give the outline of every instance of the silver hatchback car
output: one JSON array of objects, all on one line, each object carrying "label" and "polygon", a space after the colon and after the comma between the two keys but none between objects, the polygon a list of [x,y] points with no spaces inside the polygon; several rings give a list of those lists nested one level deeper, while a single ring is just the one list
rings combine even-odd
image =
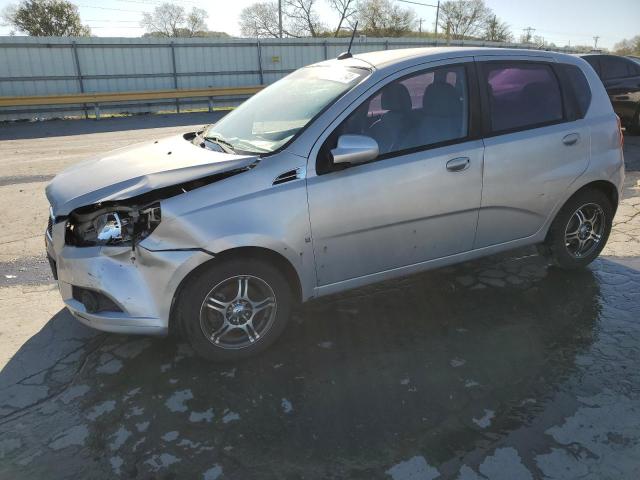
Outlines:
[{"label": "silver hatchback car", "polygon": [[600,253],[608,237],[624,179],[621,129],[602,84],[593,69],[581,58],[550,52],[500,49],[435,48],[382,51],[327,61],[302,68],[261,91],[216,123],[199,131],[116,150],[63,171],[46,188],[52,211],[46,234],[47,251],[66,307],[83,323],[102,330],[125,333],[164,334],[173,328],[182,333],[200,355],[216,361],[249,356],[269,346],[283,332],[294,303],[372,283],[536,243],[554,263],[565,268],[584,267]]}]

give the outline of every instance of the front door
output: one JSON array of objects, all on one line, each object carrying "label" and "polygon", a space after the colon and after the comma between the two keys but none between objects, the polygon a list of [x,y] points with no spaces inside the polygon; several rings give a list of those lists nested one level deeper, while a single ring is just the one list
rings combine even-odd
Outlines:
[{"label": "front door", "polygon": [[[470,103],[468,66],[458,64],[423,70],[393,81],[371,95],[328,137],[318,155],[315,174],[311,173],[307,180],[310,217],[319,287],[403,267],[470,250],[473,244],[482,185],[483,142],[472,138],[469,119]],[[369,163],[340,168],[332,163],[330,151],[341,134],[358,134],[370,136],[377,141],[380,149],[380,157]]]}]

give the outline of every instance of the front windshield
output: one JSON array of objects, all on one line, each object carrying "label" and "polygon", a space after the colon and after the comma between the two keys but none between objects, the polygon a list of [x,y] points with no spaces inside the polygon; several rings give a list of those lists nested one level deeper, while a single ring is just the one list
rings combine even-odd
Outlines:
[{"label": "front windshield", "polygon": [[326,107],[362,80],[369,73],[366,69],[337,66],[315,66],[300,69],[264,89],[246,101],[215,124],[207,128],[203,135],[205,139],[221,143],[239,152],[262,153],[272,153],[290,140]]}]

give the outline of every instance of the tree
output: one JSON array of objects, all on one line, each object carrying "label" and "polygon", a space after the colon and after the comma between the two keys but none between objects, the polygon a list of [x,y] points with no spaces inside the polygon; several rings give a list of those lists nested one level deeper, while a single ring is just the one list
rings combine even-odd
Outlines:
[{"label": "tree", "polygon": [[483,38],[485,40],[497,42],[508,42],[512,41],[513,37],[509,29],[509,25],[497,18],[494,14],[493,16],[489,17],[485,24]]},{"label": "tree", "polygon": [[539,35],[534,35],[531,42],[535,47],[539,48],[543,48],[546,47],[547,43],[544,37]]},{"label": "tree", "polygon": [[398,37],[411,31],[411,27],[415,22],[415,15],[412,10],[403,8],[393,3],[389,0],[360,0],[357,7],[357,12],[355,17],[359,23],[359,29],[365,34],[376,37]]},{"label": "tree", "polygon": [[[206,31],[197,31],[192,37],[205,38],[231,38],[232,36],[226,32],[205,30]],[[150,32],[152,33],[145,33],[141,36],[144,38],[166,38],[164,35],[157,33]],[[184,34],[182,28],[178,30],[180,37],[188,37],[186,29],[184,30]]]},{"label": "tree", "polygon": [[316,0],[283,0],[284,5],[287,18],[290,25],[289,30],[293,32],[297,36],[306,36],[317,37],[321,33],[323,28],[318,15],[315,9],[315,4]]},{"label": "tree", "polygon": [[450,0],[443,3],[440,9],[439,26],[442,30],[447,32],[454,39],[461,39],[473,37],[480,37],[486,24],[492,13],[490,9],[486,7],[483,0],[462,0],[458,1]]},{"label": "tree", "polygon": [[78,37],[91,35],[90,27],[82,24],[77,7],[67,0],[24,0],[20,4],[10,6],[4,11],[3,16],[5,22],[20,31],[32,36],[69,36]]},{"label": "tree", "polygon": [[630,39],[624,39],[614,45],[613,50],[616,54],[621,55],[633,55],[640,56],[640,35],[637,35]]},{"label": "tree", "polygon": [[589,45],[565,45],[564,49],[565,48],[572,50],[573,52],[580,53],[589,53],[593,51],[593,46]]},{"label": "tree", "polygon": [[330,5],[333,10],[335,10],[339,17],[339,21],[337,26],[335,30],[334,37],[338,37],[342,27],[345,22],[351,25],[351,19],[355,16],[357,12],[356,7],[356,0],[328,0]]},{"label": "tree", "polygon": [[206,22],[208,15],[206,11],[199,8],[193,7],[190,13],[187,14],[182,6],[169,3],[163,3],[155,8],[152,13],[144,13],[140,25],[147,30],[148,36],[173,37],[189,37],[202,36],[207,31]]},{"label": "tree", "polygon": [[185,26],[191,37],[197,36],[201,32],[206,32],[207,30],[206,20],[208,17],[208,13],[204,9],[193,7],[190,12],[186,15]]},{"label": "tree", "polygon": [[259,2],[246,7],[241,11],[239,21],[241,33],[243,36],[259,38],[270,37],[279,38],[279,29],[278,6],[276,2]]}]

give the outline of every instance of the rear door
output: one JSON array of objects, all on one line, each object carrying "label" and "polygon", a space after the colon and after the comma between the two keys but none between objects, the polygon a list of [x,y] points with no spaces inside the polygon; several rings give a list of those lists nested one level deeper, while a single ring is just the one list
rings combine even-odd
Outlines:
[{"label": "rear door", "polygon": [[556,62],[513,58],[479,57],[478,62],[485,134],[485,146],[482,199],[474,248],[486,247],[529,237],[539,230],[566,189],[587,167],[589,159],[589,130],[575,112],[571,112],[568,103],[569,95],[561,87],[561,78],[566,74]]}]

